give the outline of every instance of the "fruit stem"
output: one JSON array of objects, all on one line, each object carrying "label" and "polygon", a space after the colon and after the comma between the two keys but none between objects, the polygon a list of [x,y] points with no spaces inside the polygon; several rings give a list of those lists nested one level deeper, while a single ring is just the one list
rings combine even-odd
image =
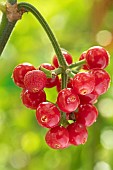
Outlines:
[{"label": "fruit stem", "polygon": [[70,69],[78,66],[81,66],[86,63],[86,60],[84,59],[82,60],[81,60],[70,65],[69,66]]},{"label": "fruit stem", "polygon": [[64,72],[61,74],[62,82],[61,88],[63,89],[67,87],[67,76],[66,72]]},{"label": "fruit stem", "polygon": [[0,27],[0,55],[1,55],[4,49],[9,38],[14,27],[16,23],[16,21],[13,22],[9,22],[7,18],[6,13],[3,13],[1,22]]},{"label": "fruit stem", "polygon": [[42,26],[45,31],[47,34],[52,44],[56,54],[57,55],[60,66],[64,68],[65,70],[67,67],[67,65],[65,60],[61,51],[60,46],[57,40],[56,39],[56,38],[48,24],[39,11],[32,5],[28,3],[23,2],[18,4],[18,8],[21,10],[22,8],[26,8],[24,9],[28,11],[26,12],[31,12],[36,18]]},{"label": "fruit stem", "polygon": [[69,126],[69,123],[66,119],[66,113],[65,112],[61,112],[61,117],[60,124],[64,126],[65,128],[68,124]]},{"label": "fruit stem", "polygon": [[55,74],[58,75],[62,73],[63,71],[62,72],[62,67],[60,67],[52,71],[54,75]]},{"label": "fruit stem", "polygon": [[52,72],[49,70],[41,66],[40,65],[39,70],[40,70],[44,72],[48,78],[52,78]]},{"label": "fruit stem", "polygon": [[18,2],[16,1],[18,0],[8,0],[6,1],[12,5]]},{"label": "fruit stem", "polygon": [[[9,22],[7,18],[6,6],[4,6],[0,4],[0,9],[1,9],[3,13],[1,22],[0,27],[0,55],[1,55],[6,45],[8,40],[15,25],[17,21]],[[16,3],[18,1],[16,0],[8,0],[6,1],[12,5]]]}]

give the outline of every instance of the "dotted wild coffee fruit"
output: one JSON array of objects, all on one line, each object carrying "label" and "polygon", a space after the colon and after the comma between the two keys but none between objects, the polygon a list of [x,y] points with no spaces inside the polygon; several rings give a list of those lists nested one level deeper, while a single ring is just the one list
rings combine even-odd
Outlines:
[{"label": "dotted wild coffee fruit", "polygon": [[18,65],[14,68],[13,72],[12,77],[14,81],[15,84],[20,87],[24,88],[24,78],[25,74],[29,71],[36,70],[34,66],[32,64],[28,63],[23,63]]},{"label": "dotted wild coffee fruit", "polygon": [[24,84],[26,89],[31,92],[35,92],[34,93],[39,91],[43,89],[44,89],[44,88],[46,85],[47,79],[46,75],[43,71],[39,70],[33,70],[28,72],[27,72],[24,78]]}]

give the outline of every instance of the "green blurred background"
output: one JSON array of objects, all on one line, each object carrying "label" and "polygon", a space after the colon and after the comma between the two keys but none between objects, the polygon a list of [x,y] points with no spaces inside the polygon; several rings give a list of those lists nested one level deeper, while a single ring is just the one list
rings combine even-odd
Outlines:
[{"label": "green blurred background", "polygon": [[[64,1],[58,0],[25,0],[25,1],[33,4],[44,16],[53,30],[62,48],[64,48],[72,54],[74,61],[77,61],[81,53],[94,45],[98,45],[102,46],[109,51],[111,58],[110,64],[106,70],[108,71],[111,77],[111,86],[106,94],[102,95],[99,99],[97,105],[99,112],[99,116],[96,123],[88,129],[89,135],[87,143],[85,145],[76,147],[72,146],[63,150],[54,150],[49,148],[44,141],[44,136],[47,130],[38,125],[35,116],[35,111],[26,108],[22,105],[20,97],[21,89],[15,86],[11,78],[12,72],[16,65],[23,62],[29,62],[38,67],[41,63],[48,62],[50,63],[54,52],[49,40],[42,28],[33,16],[29,13],[23,14],[22,20],[18,21],[10,39],[0,59],[0,170],[75,170],[113,170],[113,88],[112,83],[113,61],[113,0],[68,0]],[[57,94],[55,88],[47,90],[47,99],[54,102]],[[2,15],[0,12],[0,19]],[[21,0],[17,1],[21,3]]]}]

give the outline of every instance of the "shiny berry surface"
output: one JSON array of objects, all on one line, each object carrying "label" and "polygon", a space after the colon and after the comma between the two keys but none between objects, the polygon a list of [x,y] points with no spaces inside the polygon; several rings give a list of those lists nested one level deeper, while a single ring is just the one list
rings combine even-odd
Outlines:
[{"label": "shiny berry surface", "polygon": [[78,95],[74,93],[74,91],[70,88],[66,88],[62,90],[58,93],[57,101],[58,107],[59,107],[61,111],[66,112],[72,112],[77,109],[78,106],[80,101],[79,102],[79,98]]},{"label": "shiny berry surface", "polygon": [[24,84],[26,89],[31,92],[35,92],[34,93],[39,91],[43,89],[46,85],[47,79],[46,74],[40,70],[35,70],[27,72],[24,78]]},{"label": "shiny berry surface", "polygon": [[[72,64],[73,60],[72,57],[67,51],[63,50],[62,49],[62,53],[68,65]],[[58,60],[56,55],[54,55],[53,60],[54,61],[52,61],[54,66],[57,68],[59,67],[59,65]]]},{"label": "shiny berry surface", "polygon": [[107,67],[109,63],[109,55],[107,51],[102,47],[98,46],[93,46],[95,47],[92,47],[88,50],[86,55],[86,59],[88,66],[90,69],[95,68],[99,68],[103,69]]},{"label": "shiny berry surface", "polygon": [[83,95],[84,95],[88,94],[92,92],[95,86],[95,76],[88,72],[80,72],[82,73],[78,73],[74,76],[73,81],[73,89],[74,89],[76,93]]},{"label": "shiny berry surface", "polygon": [[14,81],[15,84],[20,87],[24,88],[24,77],[27,72],[32,70],[36,70],[34,66],[32,64],[28,63],[23,63],[18,65],[14,68],[13,72],[12,77]]},{"label": "shiny berry surface", "polygon": [[[87,51],[84,51],[81,55],[79,59],[79,61],[85,59],[86,59],[86,55]],[[81,67],[85,70],[89,70],[88,66],[89,65],[85,64]]]},{"label": "shiny berry surface", "polygon": [[86,127],[80,124],[75,122],[75,123],[70,124],[67,128],[69,133],[69,142],[74,145],[76,146],[81,144],[85,144],[87,140],[88,136],[88,133]]},{"label": "shiny berry surface", "polygon": [[94,91],[91,92],[91,93],[84,95],[79,95],[80,103],[81,104],[85,104],[89,103],[92,104],[96,102],[98,98],[98,96],[96,92]]},{"label": "shiny berry surface", "polygon": [[45,102],[46,100],[46,95],[44,91],[42,90],[38,91],[40,92],[33,93],[28,91],[29,90],[23,89],[22,93],[21,94],[21,98],[24,105],[28,108],[32,109],[36,109],[41,102]]},{"label": "shiny berry surface", "polygon": [[60,112],[57,107],[53,104],[49,102],[42,102],[42,104],[41,102],[37,108],[36,112],[36,116],[38,123],[42,126],[47,128],[51,128],[57,126],[60,120]]},{"label": "shiny berry surface", "polygon": [[95,122],[96,122],[97,117],[98,115],[98,111],[94,105],[88,104],[83,104],[85,105],[80,105],[79,108],[78,114],[76,114],[76,121],[81,124],[88,127],[90,126]]},{"label": "shiny berry surface", "polygon": [[[48,88],[51,88],[57,85],[58,80],[58,76],[54,76],[53,78],[47,78],[46,86],[44,87]],[[49,70],[54,70],[55,68],[55,67],[48,63],[43,63],[41,66]]]},{"label": "shiny berry surface", "polygon": [[95,77],[95,86],[94,90],[97,95],[101,95],[105,93],[108,89],[110,85],[110,76],[109,75],[105,70],[101,69],[92,69],[91,72]]},{"label": "shiny berry surface", "polygon": [[69,142],[68,144],[69,140],[69,134],[67,129],[62,126],[59,126],[55,127],[49,130],[46,135],[45,138],[46,142],[48,145],[49,146],[54,149],[61,149],[65,148],[69,146]]}]

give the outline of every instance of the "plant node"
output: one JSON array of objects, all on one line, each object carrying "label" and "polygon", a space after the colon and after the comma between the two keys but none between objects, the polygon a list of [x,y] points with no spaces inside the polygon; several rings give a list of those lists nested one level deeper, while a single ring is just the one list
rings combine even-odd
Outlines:
[{"label": "plant node", "polygon": [[9,3],[6,3],[6,4],[7,18],[9,22],[17,21],[17,20],[21,19],[24,12],[26,12],[24,8],[23,8],[20,10],[18,10],[18,6],[17,3],[13,4],[13,5]]}]

